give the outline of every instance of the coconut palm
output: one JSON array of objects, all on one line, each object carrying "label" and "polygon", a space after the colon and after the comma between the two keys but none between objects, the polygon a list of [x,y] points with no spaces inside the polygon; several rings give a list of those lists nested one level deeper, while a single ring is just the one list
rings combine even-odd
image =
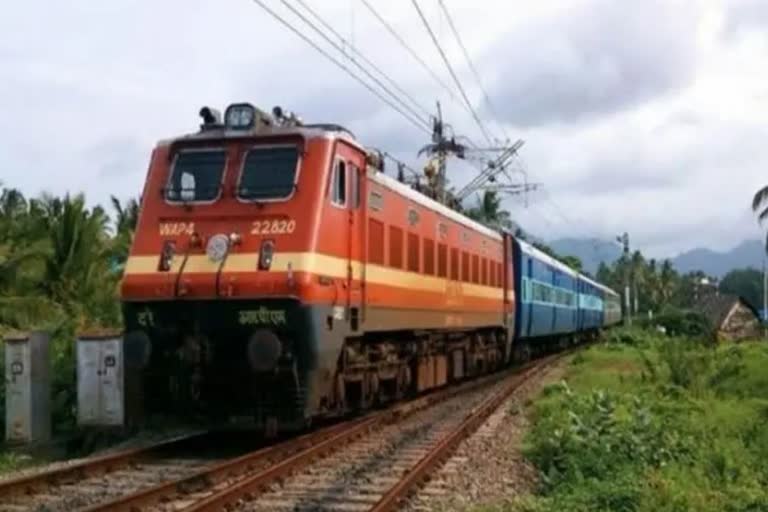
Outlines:
[{"label": "coconut palm", "polygon": [[665,259],[662,264],[659,279],[659,289],[661,298],[663,303],[668,304],[670,301],[674,293],[676,285],[677,275],[669,259]]},{"label": "coconut palm", "polygon": [[768,216],[768,184],[755,193],[752,204],[752,208],[758,215],[758,220],[762,223]]},{"label": "coconut palm", "polygon": [[138,221],[140,201],[132,198],[123,204],[115,196],[111,196],[111,201],[116,214],[115,223],[115,236],[111,244],[111,248],[110,263],[113,270],[121,272],[124,265],[127,259],[134,232]]},{"label": "coconut palm", "polygon": [[[753,211],[758,214],[758,221],[762,224],[768,217],[768,184],[755,193],[752,204]],[[768,234],[767,232],[764,249],[768,255]]]},{"label": "coconut palm", "polygon": [[467,210],[466,214],[470,217],[493,228],[510,230],[513,226],[509,212],[501,208],[501,199],[495,190],[486,190],[483,194],[482,198],[478,198],[476,206]]}]

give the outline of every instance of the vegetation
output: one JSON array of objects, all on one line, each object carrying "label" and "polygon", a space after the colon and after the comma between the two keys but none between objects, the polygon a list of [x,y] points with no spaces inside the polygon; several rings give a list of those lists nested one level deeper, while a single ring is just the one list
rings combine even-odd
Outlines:
[{"label": "vegetation", "polygon": [[733,270],[724,276],[719,284],[719,289],[721,293],[725,293],[738,295],[744,298],[755,310],[759,311],[763,309],[763,276],[761,271],[753,268]]},{"label": "vegetation", "polygon": [[[762,225],[762,222],[768,219],[768,184],[766,186],[757,191],[753,199],[752,206],[753,211],[758,215],[758,220]],[[766,253],[768,253],[768,235],[766,235],[766,240],[765,245]]]},{"label": "vegetation", "polygon": [[[105,210],[99,206],[88,208],[82,195],[58,197],[46,195],[28,200],[18,190],[2,188],[0,192],[0,336],[12,331],[43,329],[52,332],[52,379],[55,427],[64,428],[73,423],[74,387],[74,338],[78,330],[102,327],[117,327],[121,321],[118,301],[116,297],[121,268],[125,261],[138,214],[138,203],[133,199],[124,204],[112,197],[112,202],[116,213],[115,222],[111,222]],[[4,380],[0,378],[0,415],[4,417]],[[0,350],[0,361],[4,350]]]},{"label": "vegetation", "polygon": [[534,405],[534,424],[526,439],[526,453],[540,472],[540,486],[535,495],[514,503],[513,510],[529,512],[613,510],[626,511],[739,511],[768,509],[768,433],[764,426],[768,413],[768,345],[754,343],[719,347],[684,337],[662,338],[648,330],[614,330],[605,343],[582,352],[575,358],[564,381],[545,390],[543,398]]},{"label": "vegetation", "polygon": [[467,216],[494,229],[502,229],[511,230],[512,226],[511,217],[509,212],[501,208],[501,199],[496,191],[488,189],[484,191],[482,197],[477,198],[477,204],[464,212]]}]

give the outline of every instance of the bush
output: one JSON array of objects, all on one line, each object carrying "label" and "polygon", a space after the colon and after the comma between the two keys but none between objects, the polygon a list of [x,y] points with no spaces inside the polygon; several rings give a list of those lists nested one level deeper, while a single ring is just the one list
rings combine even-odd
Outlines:
[{"label": "bush", "polygon": [[653,322],[657,325],[663,327],[667,335],[674,336],[684,336],[711,340],[713,337],[713,327],[707,318],[700,313],[695,311],[667,307],[662,310]]},{"label": "bush", "polygon": [[[609,344],[590,348],[569,371],[569,382],[548,387],[536,403],[533,426],[526,438],[526,453],[539,470],[541,484],[537,494],[515,503],[514,510],[532,512],[571,510],[674,511],[729,511],[768,510],[768,430],[764,426],[768,418],[768,348],[762,345],[714,346],[699,339],[665,336],[634,330],[618,330]],[[630,346],[621,344],[618,339],[630,339]]]}]

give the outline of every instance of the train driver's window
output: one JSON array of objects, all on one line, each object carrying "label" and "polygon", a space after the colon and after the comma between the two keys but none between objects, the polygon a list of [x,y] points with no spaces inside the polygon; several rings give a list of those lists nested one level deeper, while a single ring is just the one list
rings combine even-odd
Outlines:
[{"label": "train driver's window", "polygon": [[332,179],[332,202],[337,205],[342,206],[346,205],[346,166],[345,162],[341,160],[337,160]]},{"label": "train driver's window", "polygon": [[216,200],[219,196],[226,157],[225,151],[220,149],[187,149],[179,152],[174,158],[168,182],[164,191],[166,199],[170,202],[210,202]]},{"label": "train driver's window", "polygon": [[350,162],[349,166],[350,197],[350,208],[358,208],[360,200],[360,172],[358,167]]}]

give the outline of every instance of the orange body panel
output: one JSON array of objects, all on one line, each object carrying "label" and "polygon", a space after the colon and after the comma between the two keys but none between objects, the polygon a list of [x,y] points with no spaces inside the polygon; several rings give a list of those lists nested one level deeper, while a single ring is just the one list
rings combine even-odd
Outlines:
[{"label": "orange body panel", "polygon": [[[366,167],[366,153],[356,144],[340,137],[296,135],[208,142],[206,147],[225,148],[227,156],[220,197],[209,204],[168,204],[163,195],[176,148],[185,148],[184,138],[172,144],[161,144],[154,151],[147,177],[138,226],[122,284],[123,301],[151,301],[293,297],[305,303],[360,309],[365,330],[366,315],[380,308],[439,312],[435,327],[465,324],[456,317],[464,312],[485,314],[491,325],[503,325],[515,306],[512,287],[511,256],[506,259],[501,237],[457,216],[414,192]],[[255,203],[238,200],[235,193],[246,150],[257,145],[294,144],[302,149],[294,195],[283,201]],[[204,251],[209,238],[217,234],[233,235],[238,242],[231,246],[226,260],[221,264],[210,261]],[[339,206],[330,201],[333,169],[342,160],[347,168],[347,205]],[[274,256],[270,270],[257,269],[259,253],[263,240],[274,240]],[[169,271],[158,270],[164,242],[173,240],[176,251]],[[431,263],[426,259],[429,240],[434,244]],[[359,206],[351,205],[354,195],[359,196]],[[381,225],[379,238],[371,231]]]}]

